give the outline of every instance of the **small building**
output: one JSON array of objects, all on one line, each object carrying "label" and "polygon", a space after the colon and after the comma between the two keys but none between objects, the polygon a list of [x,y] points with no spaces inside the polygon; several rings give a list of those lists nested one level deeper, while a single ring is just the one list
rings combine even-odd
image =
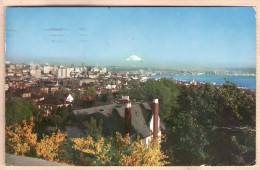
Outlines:
[{"label": "small building", "polygon": [[89,78],[85,79],[80,79],[79,86],[82,86],[84,84],[96,83],[96,80],[94,79]]},{"label": "small building", "polygon": [[69,94],[66,99],[67,102],[72,103],[74,100],[74,98]]},{"label": "small building", "polygon": [[46,117],[50,115],[52,111],[60,107],[64,106],[68,107],[70,104],[71,103],[66,100],[71,100],[74,98],[71,99],[70,96],[68,99],[68,96],[59,97],[57,96],[49,96],[47,97],[43,100],[40,101],[36,103],[37,108],[43,111],[44,117]]},{"label": "small building", "polygon": [[12,95],[12,97],[16,97],[29,98],[31,97],[31,92],[29,90],[23,89],[15,89],[17,90],[13,90]]},{"label": "small building", "polygon": [[40,90],[46,94],[52,94],[57,91],[59,90],[59,86],[61,86],[57,83],[59,82],[52,82],[46,81],[42,83],[44,84],[43,87],[40,87]]},{"label": "small building", "polygon": [[33,93],[31,94],[31,98],[35,104],[39,102],[44,100],[44,97],[40,95],[37,95]]}]

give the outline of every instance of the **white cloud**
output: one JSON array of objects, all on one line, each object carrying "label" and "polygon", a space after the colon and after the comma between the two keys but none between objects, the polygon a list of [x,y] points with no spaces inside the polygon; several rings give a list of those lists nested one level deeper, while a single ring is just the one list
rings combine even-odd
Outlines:
[{"label": "white cloud", "polygon": [[142,61],[140,62],[144,61],[139,57],[135,55],[131,55],[130,57],[125,60],[130,61]]}]

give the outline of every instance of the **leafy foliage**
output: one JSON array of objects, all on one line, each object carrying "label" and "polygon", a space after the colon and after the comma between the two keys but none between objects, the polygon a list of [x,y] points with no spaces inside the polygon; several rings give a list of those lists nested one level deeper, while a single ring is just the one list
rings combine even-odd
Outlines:
[{"label": "leafy foliage", "polygon": [[35,126],[34,121],[32,116],[30,124],[27,124],[25,120],[24,120],[22,125],[16,124],[6,127],[5,135],[6,141],[6,152],[15,154],[16,155],[29,156],[43,158],[50,161],[68,162],[69,161],[65,161],[62,154],[66,152],[65,145],[66,147],[66,138],[67,134],[64,134],[59,131],[59,129],[57,133],[54,133],[50,136],[44,136],[44,138],[40,141],[42,142],[37,143],[37,134],[33,132]]},{"label": "leafy foliage", "polygon": [[14,97],[6,100],[5,109],[5,114],[6,124],[7,126],[12,125],[16,123],[21,124],[22,124],[24,119],[25,120],[28,122],[30,119],[30,117],[32,117],[36,111],[36,109],[32,101],[27,99],[18,97]]},{"label": "leafy foliage", "polygon": [[96,141],[89,135],[86,139],[82,138],[75,138],[71,139],[75,144],[71,147],[77,150],[82,152],[86,154],[85,155],[84,159],[88,161],[90,165],[123,165],[128,166],[126,165],[135,166],[153,166],[151,165],[161,166],[167,163],[164,159],[168,158],[160,149],[160,145],[157,138],[147,145],[143,144],[139,137],[131,144],[130,141],[129,135],[126,135],[126,137],[122,137],[120,133],[116,133],[116,137],[107,139],[103,138],[103,137]]},{"label": "leafy foliage", "polygon": [[98,140],[99,141],[94,141],[94,139],[90,136],[88,136],[87,139],[81,138],[71,138],[71,139],[74,143],[75,144],[71,147],[74,148],[76,150],[78,150],[88,155],[85,157],[90,163],[91,161],[91,165],[104,165],[110,161],[112,159],[107,154],[109,151],[111,147],[111,144],[105,144],[104,140],[106,140],[103,137]]},{"label": "leafy foliage", "polygon": [[38,157],[41,157],[47,160],[52,161],[59,161],[59,159],[62,159],[61,155],[66,152],[65,146],[66,138],[67,134],[63,134],[59,129],[57,132],[58,133],[53,133],[52,136],[47,136],[49,135],[44,136],[40,143],[37,143],[36,148],[36,152]]},{"label": "leafy foliage", "polygon": [[35,125],[33,122],[33,116],[29,125],[24,119],[22,125],[20,125],[16,123],[13,125],[8,126],[10,127],[6,127],[5,133],[6,143],[6,152],[13,153],[16,155],[22,155],[33,156],[35,151],[34,150],[35,147],[37,143],[37,134],[33,133],[33,128]]},{"label": "leafy foliage", "polygon": [[158,140],[160,138],[157,138],[151,141],[147,146],[143,144],[139,137],[137,137],[137,140],[133,142],[127,150],[128,154],[122,156],[122,159],[120,160],[120,164],[124,166],[162,166],[166,164],[168,164],[169,163],[163,159],[166,159],[168,157],[160,150],[161,146]]},{"label": "leafy foliage", "polygon": [[178,106],[172,109],[172,116],[168,117],[167,122],[167,144],[166,148],[170,150],[170,158],[173,165],[199,165],[203,164],[216,165],[247,165],[255,161],[255,100],[247,96],[233,84],[229,84],[222,86],[214,86],[210,84],[204,84],[206,85],[197,86],[193,85],[189,86],[181,85],[179,86],[180,94],[178,98]]},{"label": "leafy foliage", "polygon": [[177,86],[173,81],[168,79],[163,78],[157,81],[151,79],[144,83],[142,83],[132,80],[134,81],[130,82],[131,85],[133,87],[129,90],[121,90],[117,96],[119,99],[123,95],[129,95],[130,98],[139,102],[144,102],[144,101],[148,102],[152,102],[153,99],[159,99],[160,107],[160,116],[163,120],[169,116],[170,116],[172,107],[176,107],[177,98],[179,91]]},{"label": "leafy foliage", "polygon": [[112,145],[112,148],[110,152],[111,158],[112,156],[111,163],[113,165],[119,165],[119,163],[122,158],[125,154],[127,152],[125,152],[128,148],[130,144],[130,139],[129,134],[125,134],[127,135],[124,137],[122,137],[122,135],[120,133],[116,132],[116,136],[114,138],[110,138],[109,140]]},{"label": "leafy foliage", "polygon": [[57,127],[55,128],[61,127],[67,118],[68,118],[69,114],[69,109],[65,106],[61,106],[63,107],[60,107],[52,111],[52,113],[48,116],[47,121],[49,125],[52,125]]},{"label": "leafy foliage", "polygon": [[97,93],[95,88],[93,87],[89,87],[91,88],[86,89],[83,94],[84,95],[94,97],[96,97]]},{"label": "leafy foliage", "polygon": [[85,121],[83,122],[84,128],[86,128],[88,130],[88,134],[92,136],[95,139],[97,139],[101,138],[102,134],[103,126],[102,127],[103,123],[103,122],[102,118],[99,122],[93,117],[92,118],[91,116],[89,121]]}]

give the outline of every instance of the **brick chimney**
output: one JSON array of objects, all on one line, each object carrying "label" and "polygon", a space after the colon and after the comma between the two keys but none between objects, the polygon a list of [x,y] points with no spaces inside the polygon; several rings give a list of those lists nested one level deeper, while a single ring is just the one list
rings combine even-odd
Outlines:
[{"label": "brick chimney", "polygon": [[122,96],[122,104],[126,104],[129,103],[129,96]]},{"label": "brick chimney", "polygon": [[12,99],[13,87],[10,87],[11,95],[11,97]]},{"label": "brick chimney", "polygon": [[131,107],[131,103],[127,103],[125,109],[125,134],[129,133],[130,135],[131,127],[131,114],[132,108]]},{"label": "brick chimney", "polygon": [[66,97],[63,98],[63,103],[66,104],[67,104]]},{"label": "brick chimney", "polygon": [[153,102],[152,110],[153,114],[153,138],[159,137],[158,136],[159,122],[158,123],[159,117],[159,104],[158,99],[154,99]]}]

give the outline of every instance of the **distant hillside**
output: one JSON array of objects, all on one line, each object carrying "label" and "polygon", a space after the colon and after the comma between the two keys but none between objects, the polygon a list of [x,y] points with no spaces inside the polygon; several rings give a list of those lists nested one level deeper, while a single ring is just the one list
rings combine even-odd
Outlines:
[{"label": "distant hillside", "polygon": [[256,73],[256,68],[227,68],[224,70],[231,71],[237,71],[240,72],[238,71],[243,72],[252,73]]}]

